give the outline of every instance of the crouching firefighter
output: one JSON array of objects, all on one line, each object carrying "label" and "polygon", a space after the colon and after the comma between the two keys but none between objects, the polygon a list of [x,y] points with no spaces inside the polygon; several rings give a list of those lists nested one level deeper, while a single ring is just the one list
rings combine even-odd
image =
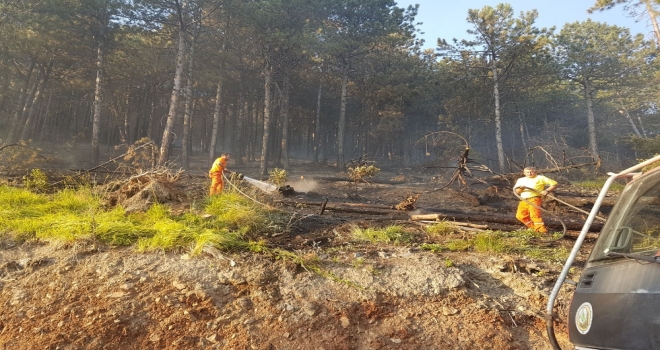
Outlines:
[{"label": "crouching firefighter", "polygon": [[516,218],[529,228],[542,233],[546,233],[547,229],[543,221],[541,214],[542,197],[546,195],[557,187],[557,181],[551,179],[537,173],[537,169],[533,167],[526,167],[523,171],[525,176],[518,179],[514,186],[514,190],[522,199],[517,208]]}]

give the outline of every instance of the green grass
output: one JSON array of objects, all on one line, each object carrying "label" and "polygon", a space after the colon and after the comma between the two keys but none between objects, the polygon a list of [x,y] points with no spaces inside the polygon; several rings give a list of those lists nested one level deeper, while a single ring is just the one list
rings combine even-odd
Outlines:
[{"label": "green grass", "polygon": [[[578,181],[573,182],[574,185],[587,189],[600,191],[608,178],[606,177],[603,177],[592,180]],[[622,191],[625,186],[617,182],[613,182],[608,190],[613,191]]]},{"label": "green grass", "polygon": [[234,193],[226,193],[209,199],[203,209],[212,216],[205,219],[199,215],[191,212],[180,215],[173,215],[167,205],[155,204],[145,213],[128,213],[120,206],[107,210],[103,208],[100,198],[87,188],[75,190],[67,189],[51,195],[33,193],[27,190],[0,185],[0,236],[19,241],[37,240],[48,242],[71,242],[76,240],[93,238],[112,246],[134,246],[137,251],[173,250],[182,249],[190,251],[192,255],[199,254],[205,246],[212,246],[224,250],[245,249],[258,251],[263,244],[250,242],[246,235],[265,227],[269,217],[267,212],[252,202]]},{"label": "green grass", "polygon": [[354,227],[351,231],[353,238],[362,241],[367,241],[373,243],[406,243],[412,241],[412,235],[401,226],[397,225],[392,225],[381,229],[375,228],[366,228]]},{"label": "green grass", "polygon": [[506,253],[511,251],[513,247],[509,243],[501,234],[495,233],[479,233],[473,240],[473,247],[475,251],[482,253],[499,253],[497,254]]},{"label": "green grass", "polygon": [[424,228],[426,232],[430,237],[435,237],[444,236],[455,233],[457,230],[456,226],[450,222],[440,221],[442,222],[435,223]]},{"label": "green grass", "polygon": [[570,252],[566,247],[548,246],[542,243],[542,241],[558,238],[557,235],[550,236],[531,230],[523,230],[521,231],[508,232],[498,231],[487,231],[465,239],[449,239],[443,242],[437,243],[425,243],[420,245],[421,249],[436,253],[447,252],[454,252],[473,251],[486,254],[500,255],[503,254],[518,254],[526,256],[530,258],[550,262],[564,262],[568,257]]},{"label": "green grass", "polygon": [[420,249],[430,251],[436,253],[442,252],[445,248],[445,246],[441,244],[431,243],[424,243],[420,245]]}]

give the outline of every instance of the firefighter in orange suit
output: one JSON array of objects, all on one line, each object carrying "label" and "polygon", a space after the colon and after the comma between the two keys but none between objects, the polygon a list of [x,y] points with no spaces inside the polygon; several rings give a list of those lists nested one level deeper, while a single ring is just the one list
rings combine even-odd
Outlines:
[{"label": "firefighter in orange suit", "polygon": [[225,172],[230,173],[226,168],[227,162],[230,158],[230,153],[222,153],[220,157],[215,160],[209,172],[209,177],[211,178],[210,195],[220,194],[223,190],[224,185],[223,180],[223,173]]},{"label": "firefighter in orange suit", "polygon": [[551,179],[537,173],[537,169],[533,167],[526,167],[523,171],[525,177],[519,178],[514,186],[514,191],[523,199],[519,204],[517,209],[516,218],[529,228],[542,233],[546,233],[547,229],[541,216],[542,197],[546,195],[557,187],[557,182]]}]

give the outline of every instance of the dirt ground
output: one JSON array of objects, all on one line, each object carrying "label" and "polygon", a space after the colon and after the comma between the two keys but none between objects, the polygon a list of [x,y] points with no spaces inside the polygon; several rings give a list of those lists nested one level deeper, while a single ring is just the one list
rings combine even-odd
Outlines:
[{"label": "dirt ground", "polygon": [[[34,243],[15,245],[5,241],[0,247],[0,348],[6,349],[424,349],[551,349],[545,333],[544,313],[547,299],[562,266],[560,262],[535,261],[522,256],[480,254],[475,252],[437,253],[422,250],[416,245],[378,245],[353,242],[347,234],[351,225],[374,226],[397,224],[419,231],[419,224],[408,221],[408,212],[346,212],[327,210],[319,216],[319,206],[285,205],[274,200],[271,204],[296,215],[282,232],[263,237],[270,246],[288,249],[302,256],[314,257],[333,278],[321,276],[292,263],[257,254],[230,254],[207,248],[203,256],[191,258],[184,252],[137,254],[129,248],[115,249],[88,242],[57,246]],[[413,192],[420,195],[415,207],[459,209],[512,215],[516,201],[505,188],[488,203],[476,206],[472,195],[466,196],[457,185],[447,190],[429,192],[447,180],[447,175],[416,170],[383,168],[372,184],[361,184],[357,191],[332,167],[300,162],[289,172],[290,185],[301,194],[285,199],[300,202],[354,203],[378,206],[394,205]],[[572,288],[564,285],[558,298],[556,329],[560,346],[569,348],[565,321]],[[203,196],[206,191],[206,178],[189,179],[188,191],[191,196]],[[230,162],[230,168],[257,179],[257,164],[237,167]],[[578,258],[574,274],[578,274],[592,243],[588,241]],[[473,194],[485,193],[486,185],[472,184]],[[562,239],[556,246],[573,247],[572,239]]]}]

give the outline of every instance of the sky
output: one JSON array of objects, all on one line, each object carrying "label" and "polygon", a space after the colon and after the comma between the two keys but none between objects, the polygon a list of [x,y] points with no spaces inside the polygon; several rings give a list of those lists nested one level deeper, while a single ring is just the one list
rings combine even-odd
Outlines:
[{"label": "sky", "polygon": [[468,9],[480,9],[487,5],[495,7],[498,3],[509,3],[513,8],[516,18],[521,13],[536,9],[538,13],[538,17],[535,23],[538,28],[556,26],[556,33],[567,23],[578,21],[584,21],[590,18],[594,21],[603,22],[613,25],[629,28],[632,34],[642,33],[649,39],[652,29],[648,21],[644,18],[637,22],[619,5],[609,10],[588,14],[587,11],[597,0],[503,0],[499,1],[485,0],[397,0],[398,7],[406,8],[410,5],[420,4],[416,22],[424,22],[416,27],[425,33],[420,36],[425,40],[424,48],[436,48],[437,38],[442,38],[450,42],[452,38],[463,39],[472,39],[473,37],[465,32],[472,27],[466,20]]}]

